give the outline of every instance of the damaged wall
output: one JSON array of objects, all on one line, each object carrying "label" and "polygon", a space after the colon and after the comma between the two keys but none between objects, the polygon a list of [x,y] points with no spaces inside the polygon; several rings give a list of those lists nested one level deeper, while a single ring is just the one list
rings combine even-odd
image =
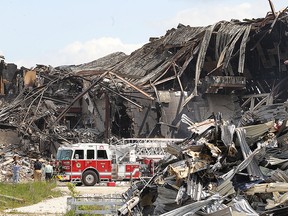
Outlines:
[{"label": "damaged wall", "polygon": [[[25,89],[24,82],[26,68],[22,68],[15,72],[17,79],[14,84],[16,90],[10,99],[11,103],[7,103],[8,98],[4,89],[9,85],[4,82],[2,69],[0,80],[3,97],[0,113],[1,123],[16,126],[20,136],[28,136],[31,143],[39,143],[40,138],[44,141],[48,140],[54,145],[79,141],[107,140],[113,136],[124,137],[185,137],[189,134],[180,121],[184,114],[190,118],[192,122],[200,121],[219,111],[223,112],[223,118],[232,118],[237,121],[239,117],[239,108],[249,98],[252,106],[242,106],[243,111],[250,112],[239,124],[250,125],[249,116],[258,116],[257,121],[264,122],[266,117],[282,116],[279,109],[274,116],[259,109],[264,103],[260,96],[264,94],[269,96],[265,105],[270,105],[274,103],[281,104],[287,101],[287,86],[285,82],[288,73],[287,66],[284,61],[288,59],[287,43],[288,29],[287,8],[274,15],[269,12],[266,17],[257,19],[240,21],[239,20],[223,21],[204,27],[193,27],[180,24],[175,28],[168,30],[164,36],[152,40],[139,49],[127,56],[123,53],[114,53],[87,64],[55,67],[39,65],[32,69],[36,77],[34,85]],[[46,101],[52,101],[54,108],[48,107]],[[42,149],[49,144],[40,144]],[[252,95],[260,95],[252,99]]]},{"label": "damaged wall", "polygon": [[[227,95],[217,94],[206,94],[205,97],[208,103],[208,108],[209,106],[208,112],[209,114],[214,113],[222,113],[223,120],[224,119],[230,119],[236,121],[240,119],[241,115],[241,110],[242,110],[240,106],[238,97],[234,94]],[[208,117],[209,116],[203,116],[205,117],[199,120],[202,121]]]},{"label": "damaged wall", "polygon": [[18,135],[18,130],[17,132],[16,128],[9,128],[9,127],[5,129],[0,129],[0,144],[5,145],[14,144],[18,144],[20,143],[20,139]]}]

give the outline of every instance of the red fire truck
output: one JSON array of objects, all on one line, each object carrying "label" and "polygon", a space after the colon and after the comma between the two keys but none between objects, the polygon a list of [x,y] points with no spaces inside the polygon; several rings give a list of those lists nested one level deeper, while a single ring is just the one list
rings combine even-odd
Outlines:
[{"label": "red fire truck", "polygon": [[156,163],[166,155],[165,150],[168,144],[182,142],[184,139],[154,138],[123,138],[110,144],[100,143],[81,143],[75,144],[65,147],[62,146],[58,148],[56,159],[56,164],[58,164],[58,179],[62,181],[71,181],[77,183],[83,183],[84,185],[91,186],[102,181],[110,181],[138,179],[141,177],[152,177],[154,173],[154,167]]},{"label": "red fire truck", "polygon": [[135,152],[132,148],[130,151],[123,152],[113,149],[113,146],[103,143],[79,143],[64,147],[59,147],[57,152],[56,161],[58,171],[57,178],[61,181],[71,181],[77,183],[82,183],[87,186],[92,186],[101,181],[112,181],[130,179],[139,179],[140,175],[139,169],[140,165],[136,160]]}]

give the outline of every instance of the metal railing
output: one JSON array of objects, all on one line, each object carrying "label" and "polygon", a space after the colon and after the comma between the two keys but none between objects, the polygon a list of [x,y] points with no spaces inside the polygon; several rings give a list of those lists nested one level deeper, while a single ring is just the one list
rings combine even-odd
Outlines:
[{"label": "metal railing", "polygon": [[117,215],[117,211],[125,202],[121,196],[120,194],[110,194],[112,195],[99,196],[83,197],[85,196],[72,197],[68,197],[67,200],[68,211],[74,211],[76,216],[77,215],[87,214],[94,215]]}]

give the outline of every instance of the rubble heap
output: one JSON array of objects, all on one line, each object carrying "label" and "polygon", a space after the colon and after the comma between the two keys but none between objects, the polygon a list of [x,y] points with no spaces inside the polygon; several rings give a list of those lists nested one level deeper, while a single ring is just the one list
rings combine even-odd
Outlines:
[{"label": "rubble heap", "polygon": [[[11,183],[13,180],[13,168],[15,160],[17,161],[20,166],[19,174],[19,178],[20,182],[25,182],[32,181],[33,179],[33,169],[34,171],[33,165],[35,161],[35,159],[24,156],[22,155],[27,155],[22,152],[14,153],[16,152],[11,149],[10,150],[12,151],[7,152],[8,148],[4,149],[6,153],[2,155],[0,162],[0,182],[6,182]],[[43,167],[50,162],[47,160],[41,159],[41,163],[43,164]],[[45,176],[43,172],[43,179],[44,177]],[[0,150],[4,150],[1,147]]]},{"label": "rubble heap", "polygon": [[[9,98],[9,95],[1,100],[0,111],[0,123],[2,128],[16,131],[21,141],[15,140],[15,144],[19,144],[19,149],[31,157],[36,157],[41,154],[48,157],[55,153],[59,145],[64,143],[79,142],[87,142],[97,140],[98,133],[90,128],[78,127],[69,129],[63,120],[61,122],[57,121],[57,115],[72,102],[66,99],[77,96],[82,90],[82,79],[76,78],[68,70],[60,69],[39,65],[33,70],[37,75],[37,79],[33,81],[33,87],[30,87],[29,84],[20,80],[16,85],[16,97]],[[23,84],[26,85],[24,89]]]},{"label": "rubble heap", "polygon": [[191,132],[191,137],[178,144],[170,144],[167,148],[168,156],[159,162],[157,172],[148,182],[143,181],[135,184],[123,195],[127,202],[119,211],[119,215],[126,215],[129,208],[134,214],[139,213],[143,202],[147,202],[147,196],[154,197],[154,215],[222,215],[220,214],[231,215],[236,212],[242,215],[267,215],[275,213],[287,212],[288,190],[288,151],[287,122],[278,120],[253,123],[255,124],[236,126],[229,121],[222,120],[220,113],[202,122],[195,123],[185,115],[182,116],[182,121],[188,124],[188,128]]}]

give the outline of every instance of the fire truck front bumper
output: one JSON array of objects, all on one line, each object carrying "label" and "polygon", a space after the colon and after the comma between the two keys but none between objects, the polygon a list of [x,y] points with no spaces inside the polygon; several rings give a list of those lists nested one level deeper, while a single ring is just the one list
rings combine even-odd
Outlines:
[{"label": "fire truck front bumper", "polygon": [[56,178],[60,181],[70,181],[71,179],[71,175],[65,175],[61,174],[63,175],[56,175]]}]

